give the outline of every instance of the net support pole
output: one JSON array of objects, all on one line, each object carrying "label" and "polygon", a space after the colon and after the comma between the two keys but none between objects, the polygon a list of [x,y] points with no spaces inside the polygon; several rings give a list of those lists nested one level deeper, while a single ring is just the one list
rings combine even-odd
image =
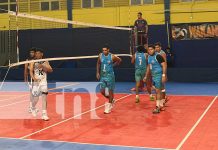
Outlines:
[{"label": "net support pole", "polygon": [[[68,20],[72,21],[73,19],[73,14],[71,13],[73,13],[72,9],[73,3],[72,5],[72,0],[67,0],[67,12]],[[72,29],[72,24],[68,24],[68,28],[71,29]]]},{"label": "net support pole", "polygon": [[16,0],[16,43],[17,57],[17,62],[19,62],[19,28],[18,19],[19,5],[19,0]]},{"label": "net support pole", "polygon": [[170,0],[164,0],[164,8],[165,22],[166,29],[167,35],[167,43],[168,47],[171,47],[171,43],[170,36],[171,38],[170,25],[170,21],[171,23],[170,18]]}]

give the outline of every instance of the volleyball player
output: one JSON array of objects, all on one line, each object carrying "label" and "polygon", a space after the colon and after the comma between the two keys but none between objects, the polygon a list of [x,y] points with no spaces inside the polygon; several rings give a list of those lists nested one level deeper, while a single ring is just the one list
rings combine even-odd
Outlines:
[{"label": "volleyball player", "polygon": [[153,111],[154,114],[159,113],[160,113],[161,110],[164,110],[164,102],[162,96],[162,88],[163,84],[162,83],[166,82],[166,75],[167,67],[166,63],[164,59],[160,54],[156,53],[155,52],[155,47],[153,45],[149,45],[148,48],[148,55],[149,53],[148,60],[148,65],[145,78],[144,79],[145,82],[147,79],[148,73],[151,71],[152,78],[153,82],[156,92],[157,97],[156,100],[156,107]]},{"label": "volleyball player", "polygon": [[[108,98],[109,102],[105,104],[105,109],[104,113],[106,114],[110,113],[114,103],[114,95],[115,81],[115,77],[114,73],[113,66],[118,65],[120,64],[121,60],[120,58],[110,53],[109,50],[110,49],[108,45],[105,45],[102,49],[102,53],[100,53],[97,62],[97,67],[96,65],[97,70],[96,75],[97,79],[100,80],[100,90],[103,96],[106,96],[104,97]],[[106,89],[108,89],[108,93],[107,91]]]},{"label": "volleyball player", "polygon": [[[155,44],[155,51],[159,54],[164,58],[165,62],[167,62],[166,54],[162,49],[161,44],[162,43],[158,42],[156,43]],[[168,99],[166,95],[165,83],[163,83],[163,87],[162,92],[163,96],[164,104],[167,103]]]},{"label": "volleyball player", "polygon": [[[48,72],[52,72],[53,70],[48,61],[38,61],[40,62],[31,63],[30,66],[30,74],[33,80],[34,80],[32,92],[33,96],[34,96],[34,100],[32,106],[32,112],[33,116],[37,116],[36,106],[40,95],[42,96],[42,119],[46,121],[50,119],[49,118],[47,114],[47,96],[48,92],[47,81],[47,74]],[[43,57],[43,50],[37,48],[35,54],[35,59],[42,59]]]},{"label": "volleyball player", "polygon": [[[29,110],[28,110],[30,114],[32,111],[32,103],[33,99],[31,86],[29,85],[29,81],[32,82],[32,80],[29,75],[30,64],[25,64],[24,69],[24,82],[27,83],[28,83],[30,91],[30,99]],[[33,60],[35,57],[35,52],[36,48],[32,47],[34,48],[31,48],[29,51],[29,55],[27,59],[26,60],[26,61],[31,60]]]},{"label": "volleyball player", "polygon": [[146,53],[143,52],[145,51],[143,46],[139,46],[137,49],[136,53],[132,56],[132,58],[131,63],[135,64],[135,74],[136,90],[136,101],[134,102],[138,103],[140,102],[139,93],[140,82],[142,81],[145,75],[147,67],[147,57],[148,57]]}]

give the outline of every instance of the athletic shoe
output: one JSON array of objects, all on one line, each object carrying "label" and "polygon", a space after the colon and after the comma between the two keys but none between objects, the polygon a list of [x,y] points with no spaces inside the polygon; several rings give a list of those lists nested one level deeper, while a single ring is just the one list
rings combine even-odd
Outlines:
[{"label": "athletic shoe", "polygon": [[38,112],[38,109],[34,108],[36,109],[32,108],[30,109],[32,109],[31,114],[32,112],[33,117],[36,117]]},{"label": "athletic shoe", "polygon": [[32,107],[29,107],[28,110],[29,113],[32,113]]},{"label": "athletic shoe", "polygon": [[140,101],[139,97],[136,97],[135,103],[139,103]]},{"label": "athletic shoe", "polygon": [[156,106],[156,108],[152,111],[154,115],[155,114],[161,113],[160,112],[160,108]]},{"label": "athletic shoe", "polygon": [[[32,113],[33,109],[32,107],[29,107],[28,110],[29,113]],[[38,114],[39,110],[36,108],[35,109],[35,110]]]},{"label": "athletic shoe", "polygon": [[107,114],[109,114],[110,113],[113,106],[112,107],[112,103],[105,103],[105,109],[104,113]]},{"label": "athletic shoe", "polygon": [[150,97],[149,95],[150,101],[154,101],[155,99],[153,95],[150,95]]},{"label": "athletic shoe", "polygon": [[42,118],[44,121],[48,121],[49,119],[48,115],[46,114],[48,113],[42,113]]}]

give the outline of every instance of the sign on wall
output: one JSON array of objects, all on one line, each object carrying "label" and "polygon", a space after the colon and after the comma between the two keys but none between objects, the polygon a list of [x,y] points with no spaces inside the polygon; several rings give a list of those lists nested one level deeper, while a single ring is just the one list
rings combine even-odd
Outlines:
[{"label": "sign on wall", "polygon": [[218,23],[204,23],[200,24],[182,24],[172,25],[172,38],[175,40],[190,40],[201,39],[205,39],[218,38]]}]

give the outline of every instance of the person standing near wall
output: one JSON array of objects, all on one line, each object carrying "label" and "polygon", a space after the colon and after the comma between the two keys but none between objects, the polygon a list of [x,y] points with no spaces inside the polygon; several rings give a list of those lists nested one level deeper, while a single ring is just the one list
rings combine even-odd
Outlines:
[{"label": "person standing near wall", "polygon": [[146,44],[146,48],[147,47],[148,41],[148,35],[147,37],[148,29],[148,25],[146,20],[142,18],[142,13],[140,12],[139,11],[137,15],[138,19],[135,21],[134,25],[135,37],[135,45],[137,46],[142,45],[142,46]]},{"label": "person standing near wall", "polygon": [[174,56],[169,47],[167,47],[166,50],[167,66],[169,67],[173,67],[174,57]]},{"label": "person standing near wall", "polygon": [[[137,15],[138,19],[134,22],[134,42],[135,47],[144,46],[144,44],[147,49],[148,43],[148,38],[147,34],[148,30],[148,25],[146,20],[142,18],[142,13],[140,12],[139,11]],[[146,91],[146,88],[144,88],[144,82],[142,81],[140,81],[139,91]],[[131,91],[135,91],[137,89],[133,88],[132,87]]]}]

